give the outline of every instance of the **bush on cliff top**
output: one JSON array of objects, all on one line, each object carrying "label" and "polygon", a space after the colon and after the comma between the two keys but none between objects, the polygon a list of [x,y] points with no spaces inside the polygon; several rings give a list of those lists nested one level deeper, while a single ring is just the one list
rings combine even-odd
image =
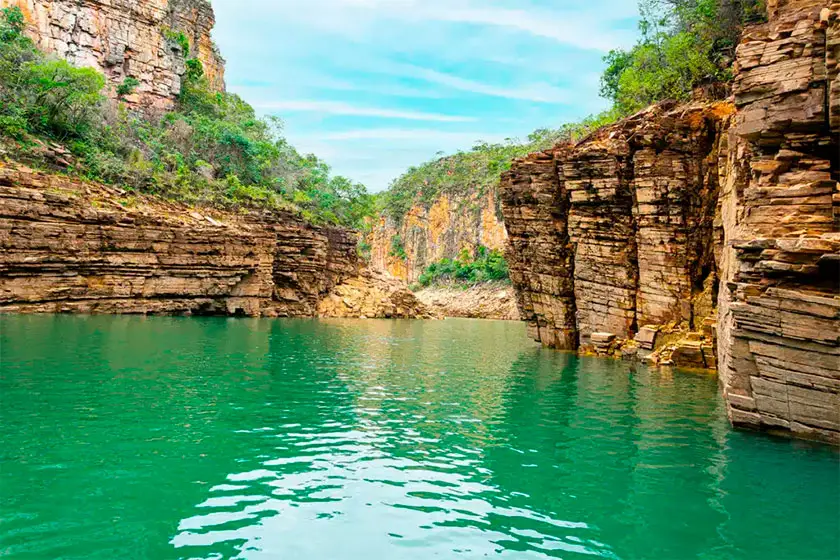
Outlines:
[{"label": "bush on cliff top", "polygon": [[601,95],[612,101],[618,114],[628,114],[664,99],[689,100],[695,87],[705,84],[731,80],[730,69],[742,27],[746,23],[760,18],[765,12],[763,0],[640,0],[640,9],[642,17],[640,24],[641,38],[631,50],[613,50],[605,58],[607,66],[601,80]]},{"label": "bush on cliff top", "polygon": [[[373,211],[373,198],[361,184],[331,174],[329,166],[313,155],[302,155],[282,137],[280,120],[258,118],[252,107],[236,95],[210,90],[199,60],[189,59],[176,109],[153,119],[129,112],[120,102],[110,101],[102,94],[106,79],[92,68],[75,68],[65,61],[53,59],[39,52],[23,32],[25,23],[19,8],[5,8],[0,19],[0,134],[15,141],[16,156],[25,157],[38,153],[38,139],[64,143],[76,157],[72,172],[92,179],[191,203],[227,207],[250,206],[299,210],[308,221],[356,227]],[[118,89],[118,97],[132,94],[138,83],[129,78]]]}]

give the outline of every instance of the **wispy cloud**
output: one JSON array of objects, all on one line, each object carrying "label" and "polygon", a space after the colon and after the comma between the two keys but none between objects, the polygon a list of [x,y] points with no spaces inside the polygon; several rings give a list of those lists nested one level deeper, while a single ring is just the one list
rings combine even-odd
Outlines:
[{"label": "wispy cloud", "polygon": [[336,172],[365,183],[371,190],[380,190],[408,167],[433,158],[440,151],[451,153],[472,147],[477,141],[501,142],[507,137],[525,138],[535,128],[555,127],[604,109],[607,102],[598,97],[598,79],[604,67],[603,56],[607,50],[631,45],[636,31],[636,0],[212,0],[217,17],[215,37],[227,59],[227,84],[262,113],[283,117],[285,135],[302,152],[311,152],[326,160]]},{"label": "wispy cloud", "polygon": [[580,1],[561,3],[557,9],[551,10],[531,5],[525,9],[486,5],[487,1],[463,0],[304,0],[286,0],[291,4],[305,3],[297,13],[305,17],[310,14],[317,16],[321,25],[334,31],[349,33],[365,33],[370,29],[368,24],[371,19],[386,20],[406,20],[414,22],[444,22],[482,26],[493,26],[546,39],[581,49],[589,49],[605,52],[613,48],[625,33],[610,29],[606,23],[612,18],[627,17],[635,12],[633,0],[606,0],[612,9],[606,16],[580,6]]},{"label": "wispy cloud", "polygon": [[471,117],[460,116],[404,110],[398,110],[370,107],[361,107],[342,102],[325,101],[285,100],[283,101],[257,103],[253,106],[259,109],[269,111],[316,112],[324,114],[385,118],[424,121],[447,122],[467,122],[477,120]]},{"label": "wispy cloud", "polygon": [[561,103],[568,102],[569,96],[565,90],[544,83],[527,84],[516,87],[504,87],[465,78],[425,68],[405,66],[408,75],[436,84],[462,91],[495,97],[547,103]]},{"label": "wispy cloud", "polygon": [[471,146],[473,142],[484,141],[498,142],[504,140],[507,136],[499,134],[488,134],[484,132],[452,132],[429,129],[383,128],[364,128],[328,133],[320,137],[324,140],[337,141],[346,141],[361,140],[431,142],[439,146],[450,145],[462,145]]},{"label": "wispy cloud", "polygon": [[503,27],[545,38],[581,49],[590,49],[606,52],[615,47],[616,37],[606,33],[604,29],[599,29],[595,33],[593,29],[601,26],[595,22],[591,22],[596,25],[584,25],[580,18],[561,18],[545,12],[513,9],[485,8],[477,9],[465,9],[439,10],[429,13],[429,17],[443,21]]}]

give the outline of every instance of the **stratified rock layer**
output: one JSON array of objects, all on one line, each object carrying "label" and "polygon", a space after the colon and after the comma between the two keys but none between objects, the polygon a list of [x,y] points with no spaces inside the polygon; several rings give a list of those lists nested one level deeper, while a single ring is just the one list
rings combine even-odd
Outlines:
[{"label": "stratified rock layer", "polygon": [[[508,233],[512,277],[524,318],[529,322],[534,338],[550,346],[618,355],[667,356],[666,362],[695,367],[718,366],[730,418],[735,425],[776,430],[840,444],[840,252],[838,176],[840,4],[801,0],[769,3],[769,23],[747,29],[737,52],[733,103],[660,104],[596,133],[575,146],[563,146],[516,161],[502,181],[501,197]],[[718,302],[716,330],[710,325]]]},{"label": "stratified rock layer", "polygon": [[837,62],[839,3],[827,8],[820,2],[800,2],[781,7],[768,24],[749,29],[737,51],[734,97],[738,110],[728,136],[730,147],[721,202],[725,240],[721,263],[723,281],[719,296],[720,374],[730,418],[737,425],[785,431],[800,436],[840,443],[840,266],[840,234],[838,230],[838,119]]},{"label": "stratified rock layer", "polygon": [[685,323],[699,326],[704,316],[692,302],[703,292],[706,279],[715,272],[712,238],[717,194],[717,133],[733,110],[729,104],[687,106],[659,105],[604,130],[576,146],[563,146],[516,161],[503,179],[501,194],[510,239],[509,254],[512,281],[518,289],[524,317],[532,324],[534,337],[551,347],[593,349],[592,334],[608,333],[620,339],[630,339],[643,324]]},{"label": "stratified rock layer", "polygon": [[[170,109],[180,91],[186,56],[195,57],[202,61],[206,76],[215,89],[224,90],[224,62],[211,40],[211,31],[215,23],[214,11],[206,0],[0,0],[0,7],[19,6],[25,15],[32,35],[41,49],[66,60],[79,67],[91,67],[105,74],[111,86],[108,91],[115,96],[115,87],[131,76],[140,82],[135,93],[124,98],[128,105],[147,111]],[[190,53],[185,53],[172,35],[181,32],[190,40]]]},{"label": "stratified rock layer", "polygon": [[385,292],[396,308],[381,305],[363,309],[369,318],[391,316],[414,317],[428,315],[403,284],[392,279],[386,287],[364,272],[356,255],[356,235],[346,230],[314,227],[289,214],[237,214],[203,211],[151,197],[136,197],[109,187],[23,169],[0,168],[0,312],[195,314],[302,317],[318,316],[320,303],[341,286],[355,283],[359,300],[372,301]]}]

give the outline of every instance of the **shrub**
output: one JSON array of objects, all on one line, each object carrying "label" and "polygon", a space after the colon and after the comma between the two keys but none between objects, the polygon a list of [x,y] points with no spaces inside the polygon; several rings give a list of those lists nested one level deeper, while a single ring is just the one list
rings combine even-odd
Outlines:
[{"label": "shrub", "polygon": [[180,47],[184,57],[188,57],[190,53],[190,44],[189,39],[186,34],[182,31],[173,30],[165,27],[162,32],[167,41],[171,44]]},{"label": "shrub", "polygon": [[404,261],[407,260],[408,256],[405,250],[403,242],[399,234],[395,234],[391,239],[391,244],[390,248],[389,255],[397,258]]},{"label": "shrub", "polygon": [[627,114],[664,99],[687,100],[695,87],[707,83],[730,80],[730,67],[743,23],[754,20],[763,9],[763,2],[759,0],[746,0],[735,2],[720,0],[642,0],[639,5],[642,16],[640,27],[642,37],[630,51],[613,50],[605,58],[607,67],[601,78],[601,96],[611,100],[618,114]]},{"label": "shrub", "polygon": [[58,139],[77,138],[84,136],[94,124],[104,98],[100,92],[105,87],[105,80],[103,76],[91,68],[76,68],[63,60],[50,60],[42,62],[29,62],[21,68],[25,87],[20,90],[21,97],[19,101],[25,108],[26,117],[32,129],[46,133]]},{"label": "shrub", "polygon": [[456,259],[443,259],[429,265],[419,277],[417,283],[421,286],[426,287],[436,284],[454,283],[469,284],[492,281],[507,281],[509,277],[508,265],[502,253],[495,250],[491,251],[480,245],[473,256],[468,250],[464,249]]},{"label": "shrub", "polygon": [[117,87],[116,92],[119,97],[123,97],[132,94],[136,89],[139,85],[139,81],[135,78],[131,76],[127,76],[119,86]]}]

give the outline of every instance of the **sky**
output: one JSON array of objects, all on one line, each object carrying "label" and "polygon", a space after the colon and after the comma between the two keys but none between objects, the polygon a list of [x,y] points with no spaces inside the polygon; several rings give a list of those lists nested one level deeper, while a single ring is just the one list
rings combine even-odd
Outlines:
[{"label": "sky", "polygon": [[603,57],[612,48],[632,46],[637,33],[638,14],[635,0],[212,0],[217,20],[214,37],[226,60],[227,89],[240,95],[261,114],[278,116],[285,122],[284,135],[303,153],[315,153],[339,173],[364,184],[373,192],[381,191],[408,168],[434,158],[439,152],[450,153],[471,147],[479,140],[494,142],[510,138],[524,139],[536,128],[556,127],[605,109],[608,103],[597,95]]}]

